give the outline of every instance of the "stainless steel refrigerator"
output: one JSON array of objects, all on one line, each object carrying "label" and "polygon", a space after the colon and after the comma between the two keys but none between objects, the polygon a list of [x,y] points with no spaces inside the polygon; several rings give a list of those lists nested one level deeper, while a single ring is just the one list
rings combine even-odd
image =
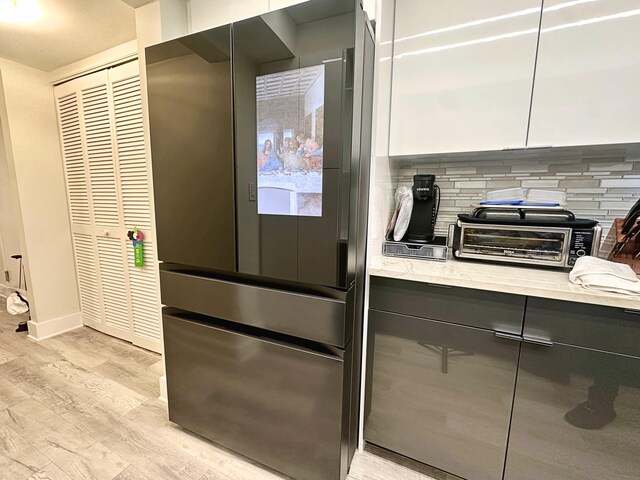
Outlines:
[{"label": "stainless steel refrigerator", "polygon": [[146,57],[156,221],[163,309],[163,326],[170,419],[179,425],[280,472],[300,480],[344,479],[356,447],[360,376],[365,244],[371,139],[372,89],[374,64],[372,30],[359,1],[315,0],[147,48]]}]

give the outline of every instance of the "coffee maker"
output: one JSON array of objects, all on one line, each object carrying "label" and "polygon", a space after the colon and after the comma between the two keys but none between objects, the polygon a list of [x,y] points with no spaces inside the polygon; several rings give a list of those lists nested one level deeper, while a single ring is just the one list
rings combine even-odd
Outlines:
[{"label": "coffee maker", "polygon": [[435,175],[425,174],[427,175],[414,175],[413,180],[413,207],[408,228],[402,241],[413,243],[429,243],[433,241],[435,236],[435,226],[439,208],[440,198],[440,192],[439,188],[435,183]]}]

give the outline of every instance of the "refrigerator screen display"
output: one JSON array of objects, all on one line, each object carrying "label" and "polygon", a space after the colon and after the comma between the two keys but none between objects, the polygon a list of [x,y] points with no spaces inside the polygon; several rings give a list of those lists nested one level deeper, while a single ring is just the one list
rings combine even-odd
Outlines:
[{"label": "refrigerator screen display", "polygon": [[320,217],[322,213],[324,98],[325,65],[319,65],[260,76],[256,78],[257,139],[257,162],[258,214]]}]

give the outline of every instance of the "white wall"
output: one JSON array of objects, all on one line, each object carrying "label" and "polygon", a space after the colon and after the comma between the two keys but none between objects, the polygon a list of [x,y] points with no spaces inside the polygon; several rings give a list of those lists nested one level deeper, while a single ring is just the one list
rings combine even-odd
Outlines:
[{"label": "white wall", "polygon": [[143,56],[145,47],[161,42],[163,39],[161,17],[162,13],[159,1],[155,1],[144,6],[140,7],[135,10],[136,29],[139,58],[140,58],[141,71],[144,71],[144,65]]},{"label": "white wall", "polygon": [[190,17],[191,31],[196,32],[223,25],[242,19],[248,18],[269,12],[269,0],[237,0],[233,1],[223,0],[190,0]]},{"label": "white wall", "polygon": [[47,73],[0,59],[1,86],[0,91],[0,115],[9,168],[15,175],[22,225],[20,240],[26,268],[32,312],[32,320],[29,324],[30,335],[38,339],[82,325],[71,240],[71,236],[53,91]]},{"label": "white wall", "polygon": [[[21,254],[19,231],[21,227],[18,201],[15,177],[9,167],[0,119],[0,257],[0,296],[6,296],[18,287],[19,279],[19,261],[12,259],[10,255]],[[5,269],[9,272],[10,280],[6,282],[4,274]]]},{"label": "white wall", "polygon": [[164,40],[168,40],[189,34],[189,0],[159,0],[159,6],[161,13],[161,25]]}]

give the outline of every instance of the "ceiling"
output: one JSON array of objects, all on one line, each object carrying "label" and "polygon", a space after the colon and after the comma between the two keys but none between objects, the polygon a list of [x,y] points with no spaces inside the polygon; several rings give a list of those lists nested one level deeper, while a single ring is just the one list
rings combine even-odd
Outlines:
[{"label": "ceiling", "polygon": [[[135,11],[131,4],[146,3],[142,1],[124,0],[0,0],[0,5],[9,2],[16,2],[40,12],[38,18],[30,22],[18,23],[9,23],[0,18],[0,57],[39,69],[47,72],[85,58],[136,38],[135,21]],[[0,10],[0,14],[6,10]]]}]

